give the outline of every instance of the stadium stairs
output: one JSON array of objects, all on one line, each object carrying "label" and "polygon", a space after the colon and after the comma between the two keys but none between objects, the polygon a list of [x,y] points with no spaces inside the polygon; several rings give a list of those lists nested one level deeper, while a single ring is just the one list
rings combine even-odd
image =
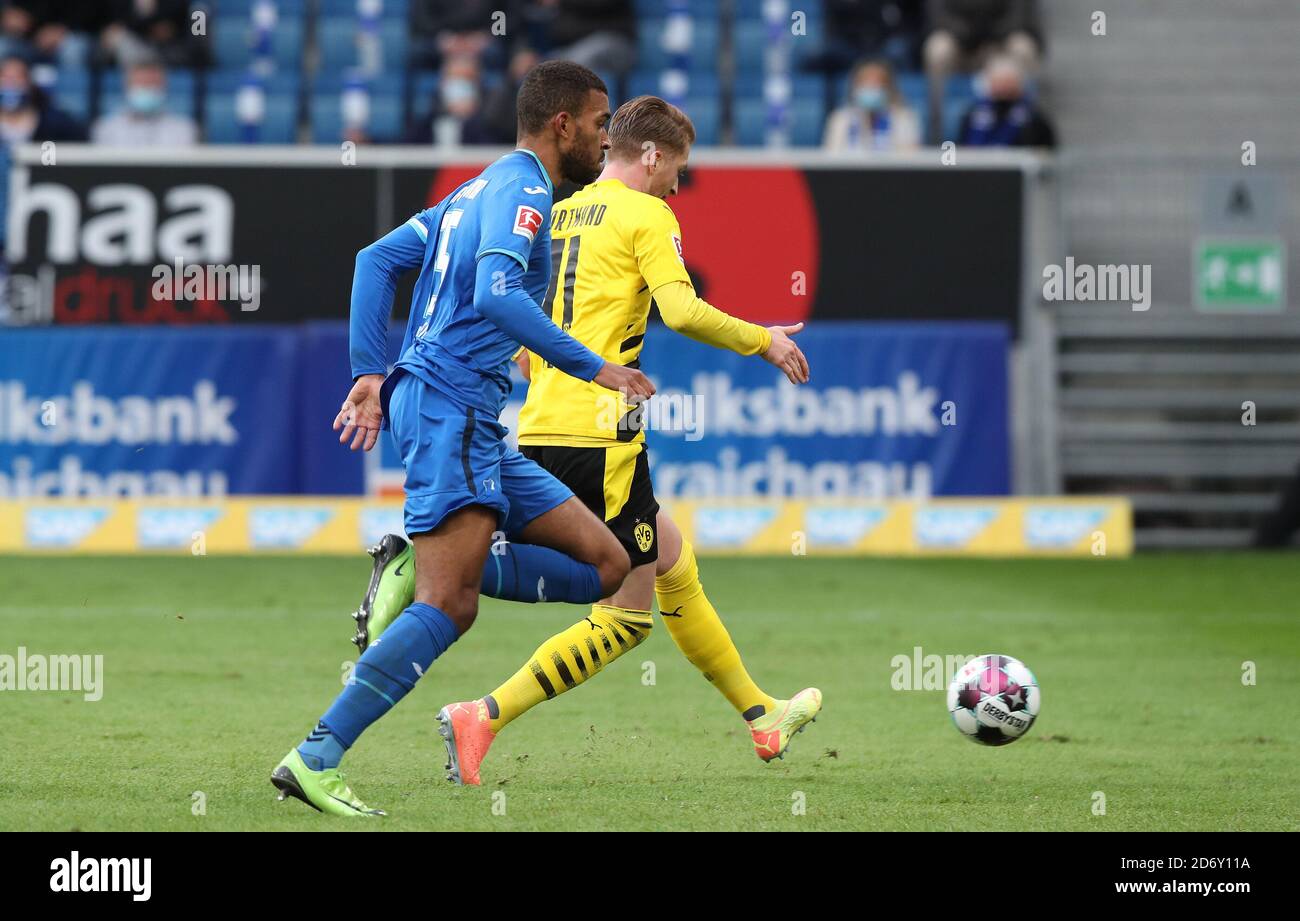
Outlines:
[{"label": "stadium stairs", "polygon": [[[1149,309],[1138,313],[1128,304],[1039,302],[1050,333],[1040,341],[1044,384],[1052,392],[1056,467],[1050,480],[1064,493],[1123,493],[1133,497],[1139,548],[1248,546],[1255,528],[1300,464],[1300,318],[1294,286],[1300,279],[1300,249],[1287,216],[1300,214],[1300,5],[1294,0],[1116,0],[1106,5],[1107,35],[1091,34],[1093,6],[1044,2],[1049,52],[1042,93],[1063,138],[1058,168],[1062,253],[1080,264],[1150,264],[1153,296]],[[1215,177],[1262,179],[1268,200],[1253,205],[1282,216],[1277,234],[1288,242],[1285,270],[1291,285],[1290,307],[1275,313],[1201,312],[1195,306],[1193,242],[1207,231]],[[1255,142],[1258,166],[1242,166],[1242,143]],[[1256,406],[1255,425],[1243,424],[1246,400]]]}]

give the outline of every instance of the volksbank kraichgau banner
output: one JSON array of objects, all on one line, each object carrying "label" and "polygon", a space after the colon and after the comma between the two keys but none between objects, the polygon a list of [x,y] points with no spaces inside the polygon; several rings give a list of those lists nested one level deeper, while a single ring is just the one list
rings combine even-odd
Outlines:
[{"label": "volksbank kraichgau banner", "polygon": [[[190,498],[231,494],[357,493],[401,486],[402,471],[374,456],[365,476],[361,455],[340,447],[329,425],[350,384],[344,324],[322,323],[293,327],[14,330],[0,335],[0,498],[152,496]],[[645,411],[656,490],[665,499],[755,496],[870,499],[1003,494],[1008,491],[1007,336],[999,324],[827,323],[815,324],[798,337],[812,368],[811,384],[795,388],[763,360],[711,349],[657,326],[648,333],[642,363],[660,391]],[[504,420],[511,428],[526,391],[521,380]]]},{"label": "volksbank kraichgau banner", "polygon": [[142,329],[102,327],[52,330],[13,330],[0,334],[0,498],[151,496],[192,497],[242,493],[282,493],[300,490],[298,430],[301,412],[297,383],[300,333],[292,329]]},{"label": "volksbank kraichgau banner", "polygon": [[810,363],[811,382],[796,388],[766,361],[709,348],[662,328],[652,329],[643,352],[643,369],[655,380],[658,393],[644,412],[656,491],[663,498],[753,496],[882,498],[1005,494],[1010,490],[1006,327],[991,323],[815,323],[796,337]]}]

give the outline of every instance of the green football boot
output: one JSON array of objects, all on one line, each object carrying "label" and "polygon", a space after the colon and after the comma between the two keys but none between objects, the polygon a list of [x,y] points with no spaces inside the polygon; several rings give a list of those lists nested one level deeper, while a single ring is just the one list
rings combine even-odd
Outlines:
[{"label": "green football boot", "polygon": [[415,589],[415,571],[413,546],[401,537],[393,534],[386,534],[378,544],[368,550],[374,561],[371,579],[360,608],[352,615],[357,624],[357,630],[352,640],[362,653],[413,602]]},{"label": "green football boot", "polygon": [[371,808],[357,798],[348,786],[343,775],[337,768],[315,771],[307,767],[295,748],[280,763],[271,774],[271,782],[280,792],[279,801],[292,796],[320,811],[331,815],[361,817],[386,816],[384,811]]}]

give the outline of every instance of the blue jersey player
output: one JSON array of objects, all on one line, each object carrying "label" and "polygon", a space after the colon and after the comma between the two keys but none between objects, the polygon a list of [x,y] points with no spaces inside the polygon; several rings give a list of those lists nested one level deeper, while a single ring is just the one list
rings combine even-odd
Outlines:
[{"label": "blue jersey player", "polygon": [[[617,590],[630,568],[629,556],[609,529],[549,473],[506,446],[499,417],[510,389],[510,358],[522,345],[565,372],[640,400],[654,389],[642,372],[606,362],[555,325],[540,307],[551,273],[549,218],[555,182],[566,180],[585,185],[598,175],[607,146],[608,96],[596,74],[569,61],[541,63],[527,75],[518,93],[519,146],[448,197],[358,253],[352,293],[350,337],[354,384],[335,422],[341,441],[369,451],[386,416],[406,469],[404,523],[415,550],[415,599],[358,659],[351,680],[303,743],[289,753],[274,770],[271,780],[279,790],[331,815],[382,815],[355,797],[338,770],[340,759],[360,734],[404,697],[437,657],[474,623],[480,591],[515,600],[593,603]],[[387,380],[384,342],[397,276],[415,267],[420,269],[401,357]],[[512,540],[492,542],[499,531]]]}]

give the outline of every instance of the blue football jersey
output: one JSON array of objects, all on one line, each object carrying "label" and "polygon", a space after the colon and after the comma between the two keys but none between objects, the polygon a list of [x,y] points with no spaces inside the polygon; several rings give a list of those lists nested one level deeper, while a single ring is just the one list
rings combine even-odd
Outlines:
[{"label": "blue football jersey", "polygon": [[475,178],[464,183],[438,205],[411,219],[426,238],[424,259],[413,297],[411,316],[398,366],[479,410],[499,416],[511,388],[509,364],[519,344],[473,307],[478,258],[498,252],[517,261],[524,270],[523,288],[536,303],[543,300],[551,272],[549,220],[553,194],[550,178],[534,153],[520,149],[503,156]]}]

